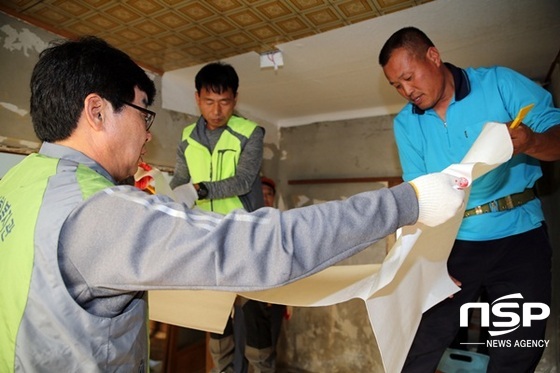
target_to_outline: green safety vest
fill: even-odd
[[[211,154],[208,148],[196,140],[191,135],[196,126],[196,123],[189,126],[184,129],[182,139],[188,143],[185,152],[185,158],[190,174],[192,183],[220,181],[235,176],[237,166],[242,150],[242,140],[248,139],[257,127],[255,123],[240,117],[232,116],[228,122],[226,127]],[[198,207],[205,210],[226,214],[235,209],[243,208],[243,204],[238,196],[218,199],[203,199],[196,202]]]

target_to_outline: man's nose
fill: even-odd
[[[402,84],[402,90],[404,94],[408,97],[410,97],[410,96],[414,90],[412,86],[408,84]]]

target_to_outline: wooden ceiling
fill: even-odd
[[[94,35],[102,38],[127,53],[145,68],[160,74],[164,72],[218,60],[253,51],[259,53],[273,51],[277,44],[295,40],[422,4],[432,0],[206,0],[200,1],[182,0],[2,0],[0,4],[1,11],[59,35],[68,38],[86,35]]]

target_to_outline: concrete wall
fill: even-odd
[[[320,123],[281,129],[280,143],[281,157],[279,164],[279,174],[280,189],[286,208],[299,207],[331,200],[343,199],[360,192],[385,187],[386,183],[346,183],[289,185],[288,181],[307,179],[383,177],[400,176],[401,172],[392,129],[392,116]],[[315,308],[295,308],[292,319],[284,322],[284,327],[279,344],[279,365],[296,371],[315,372],[383,372],[376,341],[369,324],[365,308],[362,300],[353,300],[335,306]],[[352,264],[380,263],[385,256],[388,244],[387,240],[383,240],[340,264]]]

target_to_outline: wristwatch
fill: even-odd
[[[208,190],[206,186],[202,183],[198,183],[198,189],[197,191],[198,199],[205,199],[208,195]]]

